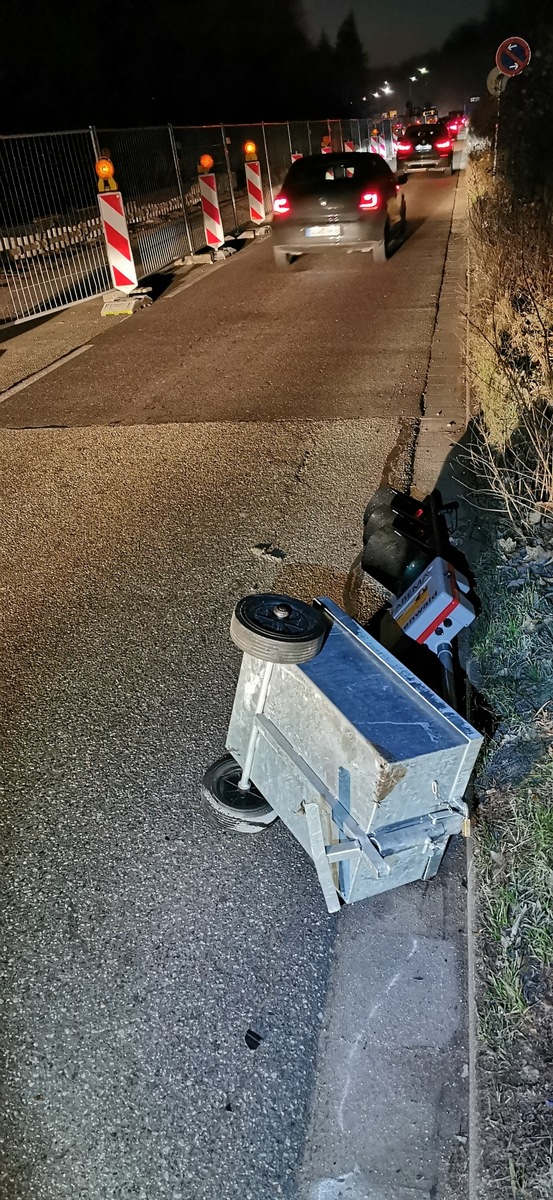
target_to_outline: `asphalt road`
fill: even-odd
[[[408,468],[410,441],[420,410],[457,180],[410,180],[407,191],[413,235],[387,264],[375,266],[368,255],[279,274],[272,268],[270,242],[248,247],[192,286],[179,291],[178,279],[153,307],[101,335],[85,353],[1,404],[3,640],[5,729],[2,834],[4,1119],[0,1188],[2,1200],[251,1200],[296,1196],[336,926],[328,916],[311,865],[282,826],[259,838],[237,838],[220,830],[199,797],[202,771],[222,750],[239,660],[227,635],[231,608],[241,593],[280,586],[304,596],[326,593],[340,601],[348,567],[359,550],[363,504],[385,474],[399,480]],[[261,542],[280,548],[282,559],[259,557]],[[249,1028],[264,1039],[254,1051],[244,1041]]]

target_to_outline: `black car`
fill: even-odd
[[[409,125],[396,146],[398,169],[407,172],[418,170],[429,170],[452,173],[453,169],[453,141],[446,125],[441,122],[434,124]]]
[[[382,157],[363,151],[303,157],[291,166],[273,206],[273,234],[275,263],[280,267],[286,267],[298,256],[323,250],[336,249],[371,251],[376,261],[385,261],[393,245],[404,237],[406,228],[406,204],[401,188],[407,176],[396,177]]]

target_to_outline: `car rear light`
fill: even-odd
[[[397,142],[397,150],[398,154],[406,154],[412,152],[414,147],[412,143],[406,142]]]
[[[367,192],[362,195],[359,204],[359,208],[364,211],[373,210],[377,208],[379,201],[379,196],[377,193]]]
[[[449,150],[452,144],[450,139],[446,140],[438,141],[435,142],[435,148],[439,150]]]
[[[280,216],[288,215],[291,212],[289,200],[284,196],[280,195],[274,200],[273,209],[274,214]]]

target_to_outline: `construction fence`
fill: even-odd
[[[388,139],[371,137],[373,122],[363,119],[210,126],[72,130],[43,134],[0,136],[0,325],[17,323],[83,301],[110,290],[111,281],[97,199],[96,159],[105,154],[113,160],[117,183],[122,192],[138,279],[144,278],[201,250],[205,244],[197,171],[199,157],[207,153],[213,158],[225,235],[235,234],[247,225],[249,216],[245,179],[244,142],[255,141],[261,168],[266,214],[295,154],[320,153],[323,138],[330,138],[331,149],[341,151],[348,140],[358,149],[388,154]]]

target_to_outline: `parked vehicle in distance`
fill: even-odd
[[[307,156],[295,162],[289,170],[273,207],[273,239],[275,264],[280,267],[288,267],[298,256],[328,249],[371,251],[375,261],[384,262],[394,246],[403,239],[406,229],[406,206],[402,188],[408,176],[396,176],[382,157],[372,153],[352,152]]]
[[[462,133],[466,126],[467,120],[462,110],[450,110],[446,123],[448,131],[451,137],[455,139]]]
[[[437,124],[409,125],[396,147],[398,168],[405,172],[420,170],[429,170],[453,173],[453,141],[445,124],[441,122]]]

